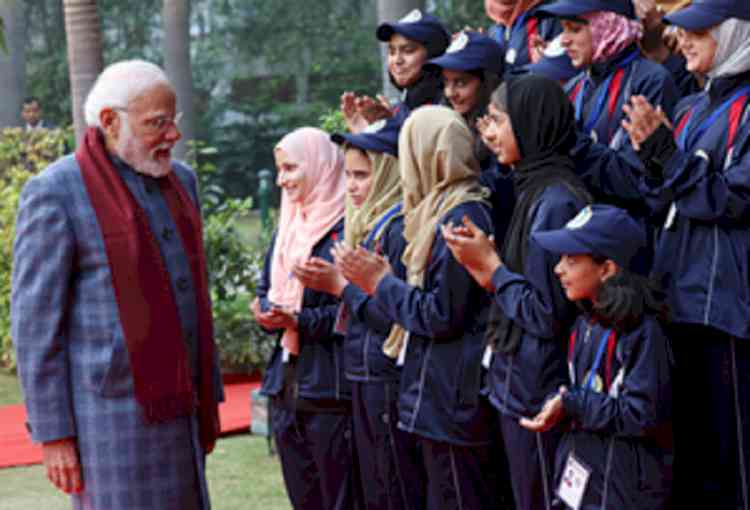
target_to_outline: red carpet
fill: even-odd
[[[23,405],[0,407],[0,468],[37,464],[42,462],[41,446],[32,443],[29,435],[25,427],[26,413]],[[256,379],[240,378],[225,378],[225,402],[219,405],[222,435],[239,432],[249,432],[250,420],[250,392],[261,385]]]

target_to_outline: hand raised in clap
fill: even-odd
[[[472,276],[482,287],[488,290],[492,290],[492,276],[496,270],[502,263],[494,243],[494,236],[488,236],[466,216],[464,216],[462,225],[445,224],[441,226],[441,232],[453,256]]]
[[[347,246],[342,242],[338,242],[331,250],[334,257],[336,265],[347,280],[361,289],[370,296],[374,294],[380,281],[388,274],[392,272],[391,268],[387,260],[379,254],[369,251],[361,247],[354,249]]]
[[[313,257],[303,263],[297,264],[292,268],[292,273],[305,287],[336,296],[341,296],[348,282],[335,265],[321,258]]]

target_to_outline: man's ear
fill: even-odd
[[[110,108],[105,108],[99,113],[100,126],[105,135],[108,140],[116,141],[119,137],[120,125],[121,119],[117,112]]]

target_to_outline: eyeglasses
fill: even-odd
[[[162,115],[145,120],[143,124],[146,130],[150,133],[161,133],[167,130],[170,126],[174,125],[176,129],[179,129],[178,125],[184,113],[180,112],[173,117]],[[113,110],[126,114],[128,114],[127,108],[118,107],[114,107]]]

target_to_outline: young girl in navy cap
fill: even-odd
[[[518,200],[499,255],[491,241],[468,221],[469,226],[443,230],[443,236],[455,257],[493,297],[485,340],[489,345],[484,360],[489,369],[488,384],[492,404],[498,409],[503,438],[507,453],[516,505],[519,510],[548,509],[552,498],[552,466],[559,433],[554,431],[543,434],[532,433],[519,425],[518,418],[537,415],[547,396],[566,383],[567,377],[563,347],[565,333],[575,318],[575,309],[565,298],[553,271],[556,260],[528,239],[536,231],[558,228],[574,216],[590,199],[583,184],[576,176],[574,163],[568,154],[576,139],[573,109],[558,83],[535,74],[509,78],[493,95],[489,110],[490,124],[484,134],[500,163],[510,166]]]
[[[439,232],[439,226],[468,216],[485,232],[491,231],[492,223],[486,199],[487,191],[478,184],[479,168],[473,156],[471,133],[459,114],[445,107],[425,106],[413,112],[402,128],[399,140],[399,157],[403,186],[405,250],[402,259],[407,270],[407,282],[394,276],[383,258],[361,248],[340,254],[336,259],[347,279],[368,293],[398,327],[392,330],[384,346],[385,351],[403,364],[398,409],[399,428],[407,432],[412,440],[412,463],[425,474],[425,484],[408,488],[423,496],[426,509],[482,509],[496,505],[497,499],[490,445],[498,434],[492,426],[492,407],[480,394],[483,372],[481,361],[489,297],[452,256]]]
[[[422,69],[425,62],[442,54],[450,43],[450,35],[438,18],[416,9],[396,22],[387,22],[378,26],[376,33],[378,40],[387,44],[387,67],[391,82],[401,93],[401,100],[393,109],[383,96],[379,96],[377,101],[367,96],[357,97],[353,92],[345,92],[341,99],[341,109],[350,132],[359,133],[369,124],[383,118],[396,116],[402,123],[412,110],[426,104],[437,104],[440,100],[443,88],[441,73]]]
[[[573,0],[559,0],[540,7],[540,12],[558,17],[563,25],[562,43],[575,66],[583,72],[569,81],[566,90],[574,104],[578,126],[584,134],[603,144],[619,149],[628,139],[619,125],[624,116],[622,108],[631,96],[640,94],[648,96],[651,102],[660,106],[669,116],[678,98],[678,93],[671,75],[661,66],[642,56],[637,44],[642,35],[642,25],[635,19],[635,12],[630,0],[594,0],[581,2]]]
[[[608,205],[595,205],[585,208],[562,229],[536,232],[531,238],[547,251],[561,256],[555,269],[568,299],[577,303],[583,311],[572,328],[568,349],[569,386],[562,386],[534,418],[521,418],[520,424],[531,431],[545,431],[563,422],[568,427],[556,454],[555,487],[559,508],[656,510],[666,508],[671,486],[671,358],[662,326],[664,308],[649,281],[630,270],[633,254],[646,242],[644,230],[623,210]]]
[[[363,509],[372,510],[402,509],[407,510],[424,508],[424,495],[412,489],[420,484],[423,477],[410,471],[408,459],[404,460],[406,449],[405,433],[397,428],[398,416],[396,407],[401,369],[383,351],[383,344],[393,328],[393,321],[382,313],[374,300],[357,287],[347,281],[334,264],[319,258],[315,258],[294,269],[294,275],[307,287],[342,298],[337,327],[345,330],[344,353],[343,361],[346,375],[352,386],[353,428],[359,466],[359,481],[363,495]],[[400,260],[405,246],[401,208],[402,193],[397,155],[398,125],[393,119],[372,124],[362,134],[334,134],[331,140],[344,146],[347,189],[347,206],[344,242],[349,250],[361,246],[387,257],[397,277],[404,279],[407,274]]]
[[[484,171],[492,165],[492,154],[482,141],[477,130],[477,122],[486,112],[491,94],[501,82],[504,71],[503,58],[504,54],[501,46],[491,38],[477,32],[463,31],[458,33],[444,54],[439,57],[431,59],[424,66],[425,70],[439,72],[443,79],[443,104],[449,106],[462,115],[475,136],[475,155]]]
[[[744,0],[702,0],[666,16],[665,21],[680,27],[688,71],[707,75],[706,90],[684,99],[678,106],[673,125],[644,97],[633,98],[626,126],[648,173],[642,181],[644,195],[661,217],[663,226],[656,246],[654,273],[665,285],[675,323],[668,331],[675,355],[675,491],[678,507],[750,508],[750,363],[750,230],[750,121],[750,3]]]

